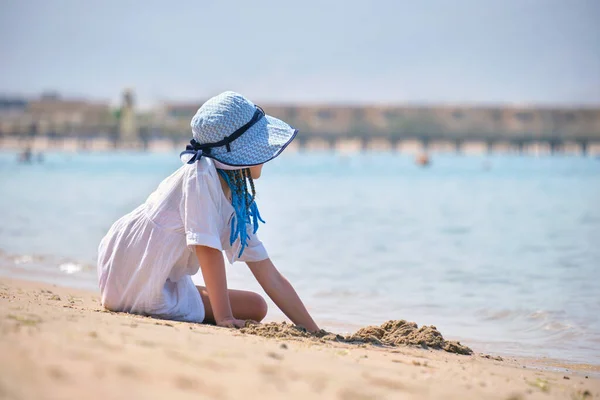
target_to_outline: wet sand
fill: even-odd
[[[458,342],[445,340],[435,326],[423,326],[419,328],[416,323],[403,320],[390,320],[379,326],[371,326],[363,327],[353,334],[344,336],[323,330],[312,334],[301,328],[285,322],[277,323],[256,324],[247,322],[247,326],[241,329],[240,332],[269,338],[288,339],[303,338],[309,340],[317,340],[324,343],[328,341],[358,345],[366,343],[389,348],[401,346],[418,346],[424,349],[436,349],[458,354],[471,355],[474,351]]]
[[[434,327],[420,327],[405,321],[390,321],[379,327],[369,327],[345,337],[326,332],[311,335],[288,324],[268,324],[233,330],[204,325],[160,320],[139,316],[109,312],[101,308],[97,294],[43,283],[28,282],[1,278],[0,283],[0,399],[66,399],[75,398],[98,399],[126,398],[293,399],[299,398],[366,399],[398,398],[407,399],[600,399],[599,367],[592,365],[564,365],[545,360],[504,358],[476,353],[468,355],[463,345],[446,341]]]

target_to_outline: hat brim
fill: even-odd
[[[230,143],[230,152],[224,147],[213,149],[208,157],[212,158],[226,165],[237,167],[248,167],[263,164],[275,158],[290,144],[299,131],[282,121],[269,115],[265,115],[238,138]]]

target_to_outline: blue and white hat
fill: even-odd
[[[262,164],[278,156],[294,138],[298,131],[281,120],[265,114],[263,110],[241,95],[231,91],[227,91],[209,99],[200,107],[191,121],[193,137],[186,149],[180,156],[183,161],[191,164],[203,157],[209,157],[228,167],[247,167]]]

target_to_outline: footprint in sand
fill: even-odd
[[[140,371],[131,365],[123,364],[119,366],[118,366],[117,370],[120,375],[130,378],[139,378],[141,375]]]
[[[62,381],[67,380],[68,376],[67,372],[65,370],[58,366],[50,366],[48,369],[48,373],[51,378]]]

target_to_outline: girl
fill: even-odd
[[[314,332],[318,328],[290,283],[276,270],[256,232],[261,218],[256,205],[254,181],[260,177],[263,164],[278,156],[293,139],[297,131],[285,123],[264,113],[262,109],[237,93],[226,92],[208,100],[197,112],[191,122],[193,138],[180,157],[186,164],[162,182],[140,207],[116,221],[99,245],[98,272],[102,303],[107,309],[189,322],[208,322],[227,327],[242,327],[247,319],[261,321],[267,313],[266,301],[257,293],[227,289],[223,250],[232,264],[235,260],[245,261],[258,282],[273,301],[294,323]],[[194,285],[191,278],[201,268],[206,287]]]

